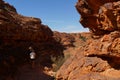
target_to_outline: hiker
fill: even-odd
[[[32,68],[34,68],[35,64],[36,54],[34,51],[34,49],[30,46],[29,48],[30,52],[29,56],[30,56]]]

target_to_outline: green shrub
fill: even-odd
[[[80,36],[80,39],[85,42],[86,42],[87,38],[83,36]]]
[[[68,54],[64,56],[59,56],[57,57],[51,56],[51,60],[53,63],[54,64],[57,66],[53,67],[53,71],[56,72],[58,69],[59,71],[59,69],[63,64],[70,56],[70,54]]]

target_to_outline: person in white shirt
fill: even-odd
[[[29,48],[30,52],[29,56],[30,54],[30,56],[32,68],[36,67],[35,66],[36,53],[35,53],[33,48],[30,46]]]

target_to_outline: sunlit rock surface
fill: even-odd
[[[80,43],[74,44],[75,48],[74,46],[75,53],[68,59],[67,60],[58,71],[56,75],[56,79],[59,80],[120,80],[120,75],[119,77],[120,71],[120,52],[119,50],[120,46],[119,42],[120,38],[119,19],[120,13],[119,15],[119,11],[120,5],[119,7],[120,1],[118,0],[78,0],[77,4],[76,5],[77,10],[81,16],[80,23],[85,27],[89,28],[92,33],[88,33],[90,34],[90,37],[86,36],[79,37],[79,39],[81,39],[86,43]],[[79,47],[77,46],[78,44],[79,46]],[[76,40],[75,43],[77,42]],[[80,46],[81,45],[83,46]]]

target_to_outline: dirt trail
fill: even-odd
[[[27,65],[24,65],[20,67],[19,68],[15,78],[15,80],[55,80],[53,78],[48,75],[47,75],[44,73],[43,72],[41,69],[42,68],[38,65],[35,65],[33,69],[32,66],[29,64],[25,64]]]

